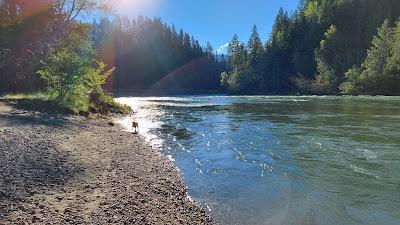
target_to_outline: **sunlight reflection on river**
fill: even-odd
[[[122,123],[128,128],[133,120],[139,122],[140,130],[153,147],[160,148],[168,158],[173,158],[189,188],[189,194],[198,202],[210,209],[215,221],[224,224],[399,224],[400,220],[400,151],[400,97],[324,97],[204,96],[184,96],[182,97],[149,97],[117,98],[119,102],[130,105],[136,113],[131,117],[123,119]]]

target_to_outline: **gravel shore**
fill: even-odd
[[[158,151],[151,148],[141,136],[121,131],[121,127],[109,125],[107,120],[92,120],[76,116],[59,116],[19,109],[0,102],[0,224],[210,224],[211,220],[204,211],[188,199],[185,186],[173,165]]]

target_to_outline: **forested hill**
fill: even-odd
[[[48,82],[39,72],[47,67],[48,72],[65,82],[65,88],[71,88],[70,81],[80,84],[75,78],[74,72],[80,72],[79,76],[84,77],[91,73],[79,69],[82,65],[79,60],[87,59],[86,68],[96,68],[96,62],[105,62],[98,67],[110,72],[106,85],[107,89],[154,90],[217,90],[222,85],[228,93],[249,94],[380,94],[391,95],[400,94],[400,0],[301,0],[297,11],[290,14],[282,9],[276,17],[271,34],[266,43],[263,44],[255,26],[249,41],[243,44],[235,34],[229,46],[227,61],[216,58],[212,45],[201,46],[196,39],[185,32],[166,25],[159,19],[151,19],[140,17],[134,20],[110,15],[106,11],[103,18],[96,17],[95,22],[88,24],[89,19],[82,13],[98,8],[98,0],[35,0],[0,0],[0,93],[9,92],[26,92],[49,89]],[[60,55],[66,58],[71,57],[76,60],[76,64],[60,60]],[[49,68],[50,63],[56,68]],[[80,35],[79,41],[74,40]]]
[[[174,26],[171,27],[165,24],[159,19],[150,19],[139,16],[137,19],[131,20],[127,18],[121,18],[117,17],[111,21],[106,17],[92,24],[93,29],[92,35],[96,48],[103,60],[108,64],[116,67],[114,74],[109,80],[106,88],[119,89],[142,90],[216,90],[220,89],[219,80],[219,75],[224,68],[222,63],[219,63],[214,54],[213,48],[209,43],[204,47],[200,45],[199,41],[182,30],[176,31]]]
[[[247,44],[240,42],[235,34],[230,44],[228,53],[230,68],[221,75],[221,83],[230,93],[289,93],[318,94],[400,94],[400,23],[396,23],[400,16],[400,0],[302,0],[297,11],[290,15],[282,9],[277,15],[271,36],[265,44],[262,43],[255,27]]]
[[[49,59],[55,60],[53,55],[58,53],[63,47],[70,46],[77,43],[67,43],[70,35],[80,34],[80,40],[90,46],[90,51],[86,53],[86,49],[74,49],[74,53],[80,59],[93,55],[92,59],[105,63],[107,69],[114,71],[109,77],[105,86],[109,90],[114,89],[145,90],[194,90],[198,91],[221,90],[219,74],[226,68],[215,57],[213,47],[209,44],[203,46],[192,36],[182,30],[176,31],[175,26],[169,27],[159,19],[149,19],[140,16],[136,19],[121,18],[104,10],[104,17],[100,18],[96,16],[94,22],[88,24],[90,11],[99,7],[96,0],[71,0],[65,1],[43,0],[32,1],[28,0],[14,0],[0,1],[0,93],[21,92],[34,92],[48,89],[48,84],[38,73]],[[53,62],[62,72],[60,79],[66,79],[78,70],[65,71],[67,67],[73,67],[71,62]],[[63,63],[70,63],[66,68]]]

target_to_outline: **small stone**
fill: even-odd
[[[40,218],[36,216],[33,216],[32,220],[34,223],[40,220]]]

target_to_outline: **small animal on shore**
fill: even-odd
[[[135,129],[134,133],[138,133],[139,128],[139,124],[138,123],[133,121],[132,124],[132,129]]]

